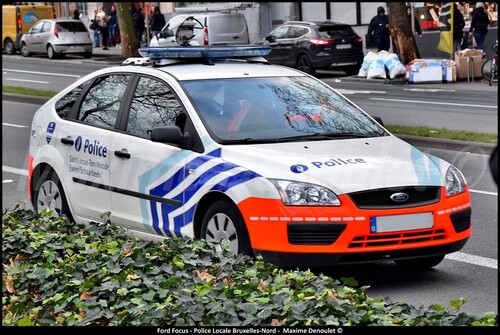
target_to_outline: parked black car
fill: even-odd
[[[347,75],[353,75],[359,72],[364,57],[362,39],[349,24],[332,21],[315,22],[293,21],[288,21],[271,32],[262,40],[255,43],[272,46],[272,50],[270,54],[264,57],[271,63],[289,66],[313,75],[317,69],[344,70]]]

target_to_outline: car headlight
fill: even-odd
[[[269,179],[276,186],[284,204],[285,205],[298,205],[302,206],[306,205],[313,206],[340,206],[340,201],[334,192],[324,187],[317,185],[307,183],[275,179]]]
[[[446,195],[449,196],[460,193],[465,191],[466,182],[464,177],[460,171],[455,167],[451,164],[446,173]]]

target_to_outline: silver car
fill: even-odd
[[[69,54],[83,55],[86,59],[91,57],[93,48],[92,41],[88,30],[84,23],[78,20],[66,19],[45,19],[37,22],[21,37],[21,53],[24,57],[28,57],[34,54],[47,54],[48,58],[52,59]]]

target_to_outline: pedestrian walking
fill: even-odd
[[[135,31],[135,33],[138,45],[136,46],[139,48],[141,47],[142,37],[144,32],[145,26],[145,22],[141,7],[136,9],[132,4],[131,10],[132,16],[132,21]]]
[[[151,20],[151,24],[150,29],[152,32],[152,36],[157,36],[166,24],[165,18],[163,14],[160,11],[159,7],[154,7],[154,12]]]
[[[80,20],[81,16],[81,15],[78,9],[75,9],[73,12],[73,14],[72,19],[76,20]]]
[[[453,26],[453,35],[454,47],[454,51],[459,51],[466,48],[463,47],[464,41],[464,39],[463,30],[465,26],[465,22],[464,17],[461,10],[461,5],[458,3],[454,3]]]
[[[377,9],[377,15],[372,18],[369,25],[367,33],[369,38],[375,39],[378,51],[383,51],[381,50],[389,51],[390,45],[389,19],[385,12],[384,6],[379,6]]]
[[[418,35],[420,37],[422,36],[422,32],[419,20],[418,20],[417,16],[414,15],[414,25],[415,31]],[[408,19],[411,26],[411,6],[407,6],[407,11]]]
[[[102,40],[103,50],[110,50],[107,48],[108,38],[108,33],[109,35],[108,28],[108,16],[106,15],[104,6],[101,6],[98,12],[96,17],[99,28],[99,30],[101,34]]]
[[[489,17],[484,8],[484,3],[478,1],[474,10],[472,14],[471,26],[470,27],[469,34],[473,34],[477,44],[476,48],[483,51],[483,57],[485,54],[484,50],[485,46],[484,43],[488,30],[488,26],[490,23]]]
[[[111,5],[111,10],[108,17],[108,46],[112,46],[116,45],[116,41],[115,36],[118,18],[117,19],[117,14],[115,5]]]
[[[90,29],[91,29],[95,32],[93,33],[94,39],[94,47],[99,47],[100,45],[100,31],[99,26],[97,20],[97,10],[95,10],[94,13],[94,19],[91,20]]]

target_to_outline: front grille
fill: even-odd
[[[374,247],[398,245],[403,245],[445,239],[445,231],[442,229],[432,229],[430,230],[407,233],[403,232],[399,233],[382,234],[363,236],[358,236],[354,238],[349,245],[349,248],[357,248]]]
[[[310,223],[292,222],[288,224],[288,241],[290,244],[301,245],[328,245],[334,243],[346,228],[346,223],[341,223],[337,222],[333,223]]]
[[[409,187],[389,188],[356,192],[348,194],[357,207],[361,209],[377,209],[400,208],[421,206],[438,202],[440,198],[440,187],[432,187],[413,186]],[[390,196],[396,193],[400,193],[400,192],[408,195],[408,199],[404,202],[400,203],[391,200]]]
[[[471,222],[471,210],[472,209],[468,208],[467,209],[462,211],[451,214],[450,217],[451,220],[455,230],[458,233],[462,232],[470,228]]]

